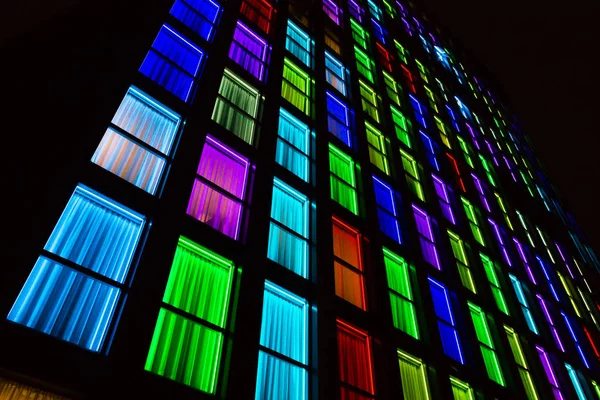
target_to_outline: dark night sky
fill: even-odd
[[[596,63],[600,30],[597,18],[600,13],[600,2],[580,3],[563,1],[560,6],[538,1],[420,0],[426,9],[455,40],[471,51],[478,62],[487,68],[497,85],[502,85],[501,91],[521,121],[524,133],[529,135],[540,160],[545,166],[550,180],[555,184],[568,210],[572,212],[598,254],[600,250],[600,212],[597,207],[597,185],[600,180],[600,173],[598,149],[600,144],[598,118],[600,101],[596,94],[600,91]]]
[[[523,124],[524,132],[530,136],[539,157],[546,167],[550,180],[556,185],[568,209],[574,214],[596,251],[600,254],[600,213],[595,206],[595,189],[600,177],[600,168],[596,166],[597,150],[600,140],[595,119],[600,103],[595,94],[599,92],[600,86],[594,75],[597,41],[600,36],[600,26],[596,20],[600,12],[600,2],[579,3],[574,7],[569,2],[553,5],[549,2],[506,0],[502,1],[468,0],[416,0],[458,41],[474,55],[477,61],[487,68]],[[33,26],[79,5],[80,0],[56,0],[48,2],[37,0],[9,3],[7,12],[1,12],[0,43],[15,37]]]

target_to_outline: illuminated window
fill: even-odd
[[[333,247],[335,279],[335,289],[336,295],[356,306],[366,311],[366,301],[364,279],[364,271],[361,247],[362,237],[356,229],[348,225],[337,218],[333,216]]]
[[[505,386],[505,383],[502,371],[487,321],[486,315],[481,308],[468,301],[468,306],[470,311],[471,317],[479,343],[482,356],[489,379],[493,380],[501,386]]]
[[[450,381],[454,400],[475,400],[475,396],[474,391],[471,386],[467,383],[456,378],[452,376],[449,377]]]
[[[469,263],[463,240],[456,234],[448,229],[448,236],[450,240],[452,251],[454,256],[461,281],[464,287],[465,287],[474,293],[477,293],[469,265]]]
[[[363,22],[363,19],[365,15],[364,10],[353,0],[348,0],[348,8],[351,16],[355,18],[359,22]]]
[[[351,19],[351,30],[352,36],[355,42],[364,50],[368,50],[369,37],[368,33],[364,30],[360,24],[355,21],[356,20]],[[356,45],[355,50],[356,52]]]
[[[430,137],[422,131],[419,131],[420,135],[426,155],[426,157],[430,165],[435,169],[439,171],[440,168],[435,155],[436,148],[436,144],[432,141]]]
[[[395,196],[393,189],[388,185],[373,175],[373,182],[379,222],[380,230],[398,243],[402,243],[396,207]]]
[[[508,211],[504,203],[504,202],[498,193],[494,192],[494,194],[497,200],[498,204],[499,207],[502,212],[507,225],[511,230],[514,230]]]
[[[337,324],[338,360],[340,380],[348,386],[341,386],[341,399],[372,399],[375,392],[374,380],[372,366],[372,360],[371,339],[368,333],[350,325],[338,319]]]
[[[375,19],[371,18],[371,21],[375,37],[382,43],[385,44],[387,43],[387,33],[385,29]],[[386,53],[387,62],[386,67],[389,70],[391,70],[391,64],[389,64],[390,58],[389,60],[389,55],[385,49],[377,42],[378,51],[381,50]]]
[[[400,150],[402,161],[403,169],[404,169],[408,187],[413,193],[416,196],[422,201],[425,201],[424,193],[421,185],[418,168],[417,164],[414,158],[409,154],[401,149]]]
[[[367,0],[370,13],[377,21],[381,21],[383,19],[383,15],[381,10],[379,6],[372,0]]]
[[[553,319],[551,315],[551,308],[545,300],[540,294],[536,294],[536,298],[537,297],[551,332],[554,340],[557,346],[562,352],[566,351],[563,344]]]
[[[356,188],[355,163],[350,157],[331,144],[329,144],[329,155],[330,177],[331,196],[333,200],[349,210],[358,216],[358,200]]]
[[[419,331],[411,282],[409,267],[405,260],[384,247],[383,249],[384,259],[389,290],[393,321],[394,326],[398,329],[416,339],[419,339]]]
[[[576,328],[578,331],[579,326],[575,324],[572,324],[571,320],[564,311],[561,311],[561,314],[575,345],[582,361],[586,368],[590,369],[590,365],[580,343],[579,338],[579,332],[576,333],[575,330]]]
[[[486,188],[481,180],[473,173],[470,174],[473,179],[474,184],[479,195],[480,200],[484,207],[488,212],[492,212],[486,196]]]
[[[480,253],[480,258],[483,266],[494,298],[497,306],[499,310],[503,312],[507,315],[510,315],[507,304],[504,297],[502,290],[501,284],[496,270],[496,266],[494,262],[488,257],[482,253]]]
[[[235,267],[232,262],[185,238],[180,236],[173,260],[169,277],[145,365],[146,370],[211,394],[215,394],[226,334],[226,328],[232,294]]]
[[[387,94],[389,100],[399,106],[401,105],[400,101],[399,92],[399,87],[395,80],[391,76],[391,75],[384,71],[382,71]]]
[[[503,229],[489,217],[488,220],[496,237],[498,245],[500,249],[504,259],[507,264],[512,267],[512,262],[508,252],[507,246],[507,242],[505,238],[505,233]]]
[[[359,80],[360,87],[361,101],[362,107],[364,112],[376,122],[379,123],[380,119],[378,108],[378,97],[375,91],[366,84],[361,80]]]
[[[519,340],[518,334],[511,328],[505,325],[504,327],[514,359],[517,365],[520,377],[528,400],[538,400],[540,399],[538,395],[532,378],[530,373],[529,368]]]
[[[204,52],[172,29],[168,25],[163,25],[160,30],[141,66],[139,71],[144,75],[182,100],[186,102],[189,100],[194,85],[194,81],[198,76],[204,56]]]
[[[546,265],[545,261],[541,257],[536,255],[537,263],[541,270],[546,280],[549,289],[555,300],[560,303],[561,301],[555,288],[554,283],[554,276],[550,274],[554,270],[549,270]]]
[[[454,170],[455,178],[459,187],[461,188],[463,192],[467,192],[463,181],[461,175],[456,159],[448,153],[446,153],[446,155],[453,170]]]
[[[456,220],[452,208],[449,189],[447,185],[438,177],[432,174],[433,181],[435,190],[438,197],[441,210],[443,215],[447,220],[453,224],[456,224]]]
[[[489,181],[492,186],[496,187],[496,181],[494,177],[495,175],[495,171],[494,171],[492,166],[482,154],[478,154],[481,163],[486,173],[486,175]]]
[[[273,185],[273,194],[271,208],[271,217],[267,257],[304,278],[308,278],[308,260],[309,256],[308,241],[309,227],[308,227],[310,204],[307,197],[275,177]]]
[[[565,400],[565,398],[560,387],[560,385],[553,367],[548,353],[540,346],[536,344],[536,349],[541,361],[547,378],[552,388],[553,393],[556,400]]]
[[[300,60],[304,64],[309,68],[312,68],[313,62],[314,41],[300,28],[290,20],[288,20],[286,35],[286,49]]]
[[[259,27],[263,31],[268,34],[271,28],[271,23],[275,13],[274,8],[265,0],[243,0],[240,12],[243,15]]]
[[[349,110],[348,106],[327,90],[326,95],[326,99],[328,118],[328,131],[342,141],[343,143],[352,148],[353,146],[353,142],[350,129],[350,115],[351,111]]]
[[[342,17],[342,11],[340,7],[331,0],[323,0],[323,10],[328,17],[334,22],[338,25],[340,25],[341,15]]]
[[[285,58],[284,63],[281,95],[285,99],[309,117],[312,117],[314,111],[313,102],[314,82],[308,74],[287,58]]]
[[[229,52],[229,57],[260,81],[266,80],[266,66],[268,62],[269,52],[270,49],[266,41],[252,31],[242,22],[238,21],[236,27]]]
[[[397,138],[407,147],[410,149],[412,147],[411,143],[410,130],[410,121],[405,117],[403,113],[393,106],[390,106],[392,117]]]
[[[176,0],[169,13],[192,30],[205,40],[210,41],[213,35],[215,25],[217,24],[220,12],[220,8],[219,4],[212,0]]]
[[[343,64],[330,54],[329,52],[325,51],[325,63],[326,81],[343,95],[346,96],[347,94],[347,83],[348,73],[346,69]]]
[[[443,144],[450,149],[452,148],[448,135],[449,134],[449,130],[448,129],[444,123],[438,116],[434,115],[434,121],[436,125],[438,131],[440,135],[440,138]]]
[[[248,84],[230,70],[226,68],[221,81],[218,94],[212,114],[212,119],[219,124],[249,144],[254,144],[255,136],[257,132],[261,113],[261,102],[264,100],[257,90]]]
[[[404,64],[408,64],[408,52],[395,38],[394,41],[394,45],[397,51],[398,56],[400,59]]]
[[[533,236],[531,235],[528,222],[526,218],[519,210],[515,210],[516,213],[522,227],[524,235],[525,234],[526,235],[531,246],[535,248],[535,243],[533,239]]]
[[[407,400],[431,400],[427,375],[427,367],[422,361],[422,360],[399,349],[397,350],[403,394],[403,398]]]
[[[125,298],[126,283],[142,233],[145,223],[144,217],[80,184],[74,191],[11,309],[6,319],[28,327],[95,352],[100,352],[105,345],[109,330],[118,309],[117,304]]]
[[[414,114],[417,121],[424,129],[427,129],[427,125],[426,118],[427,111],[421,103],[411,94],[409,94],[410,101],[413,108]]]
[[[428,280],[434,306],[434,310],[437,318],[438,328],[443,347],[444,353],[451,358],[459,363],[464,364],[464,360],[461,348],[458,332],[456,326],[456,322],[454,318],[451,305],[450,294],[444,285],[429,277]]]
[[[354,46],[355,55],[356,59],[356,65],[358,72],[366,78],[366,79],[372,83],[374,83],[374,65],[372,61],[366,53],[361,50],[356,46]]]
[[[341,49],[339,37],[333,32],[331,30],[328,26],[325,26],[324,41],[327,46],[338,55],[341,55]]]
[[[135,87],[130,87],[121,103],[94,154],[91,161],[123,179],[152,194],[156,193],[165,170],[170,162],[181,121],[181,117]]]
[[[517,298],[520,304],[520,306],[527,324],[530,330],[539,336],[539,332],[536,325],[528,302],[526,298],[524,293],[523,288],[519,280],[513,275],[509,273],[509,276]]]
[[[431,217],[423,210],[413,204],[412,206],[421,248],[423,259],[428,263],[438,269],[441,269],[440,261],[436,245],[435,235],[433,229]]]
[[[465,161],[470,168],[475,168],[471,155],[472,152],[469,147],[468,143],[465,142],[461,137],[457,135],[456,137],[459,143],[459,145],[463,153]]]
[[[384,173],[388,175],[390,174],[390,170],[388,160],[387,158],[386,141],[382,133],[367,121],[365,121],[366,134],[369,152],[369,156],[371,163]]]
[[[282,397],[292,400],[303,400],[308,398],[308,304],[306,300],[268,281],[265,284],[263,303],[257,378],[255,399],[264,399]]]
[[[238,241],[246,202],[248,183],[250,172],[250,164],[247,159],[234,152],[212,137],[207,135],[202,152],[187,209],[187,214]]]
[[[282,108],[280,110],[276,154],[275,158],[277,163],[281,165],[297,176],[305,181],[310,181],[310,165],[311,143],[311,132],[307,125],[300,121]]]
[[[461,199],[465,213],[469,222],[470,228],[474,238],[478,242],[483,246],[485,246],[485,242],[483,236],[477,216],[477,213],[475,208],[468,200],[461,196]]]

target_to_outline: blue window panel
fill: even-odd
[[[310,138],[311,132],[307,125],[302,122],[283,109],[280,109],[278,136],[276,151],[276,162],[284,167],[297,176],[305,181],[309,182],[309,170]]]
[[[214,25],[216,25],[220,10],[219,4],[211,0],[176,0],[170,12],[171,16],[172,15],[196,33],[205,40],[211,41],[214,29]]]
[[[263,304],[261,329],[260,344],[265,347],[305,365],[308,359],[307,339],[308,325],[308,304],[306,300],[268,281],[265,284]]]
[[[375,198],[378,206],[378,216],[380,228],[382,232],[394,240],[398,243],[402,243],[401,238],[399,225],[397,217],[396,207],[394,201],[394,191],[387,185],[374,176],[373,178]]]
[[[271,218],[303,237],[306,237],[308,233],[307,220],[308,222],[308,211],[309,203],[307,197],[287,185],[275,177],[274,182],[272,202],[271,213]]]
[[[328,131],[337,137],[343,142],[351,148],[352,144],[349,127],[349,109],[345,104],[328,91],[327,92],[327,97],[328,123]]]
[[[48,251],[118,282],[123,283],[129,269],[133,256],[141,235],[144,222],[142,217],[81,185],[75,190],[65,209],[44,248]]]
[[[271,223],[269,234],[268,258],[301,276],[307,279],[308,248],[307,241],[295,235],[275,224]]]
[[[415,117],[419,123],[423,128],[427,129],[427,125],[425,117],[426,112],[426,108],[411,94],[409,94],[409,98],[414,111]]]
[[[164,25],[162,26],[151,48],[143,62],[140,68],[140,72],[184,101],[188,101],[193,85],[195,77],[198,75],[203,57],[203,52],[198,48],[185,39],[168,26]]]
[[[40,256],[8,315],[8,320],[24,325],[95,352],[100,351],[114,313],[119,296],[119,289]]]
[[[426,156],[428,160],[432,167],[436,169],[438,171],[440,170],[439,165],[435,156],[435,149],[434,144],[430,137],[424,133],[425,132],[420,131],[420,135],[424,145],[426,152]]]
[[[264,352],[260,350],[259,354],[255,400],[274,399],[299,400],[304,400],[308,398],[308,374],[307,370],[280,359]]]
[[[449,294],[446,288],[440,283],[431,278],[428,278],[436,315],[438,319],[438,326],[445,354],[461,364],[464,364],[464,359],[462,353],[458,334],[451,307]]]
[[[386,33],[385,31],[379,23],[374,20],[376,19],[371,18],[371,20],[373,27],[373,31],[375,35],[383,44],[387,44],[386,37]]]
[[[325,51],[326,78],[327,82],[337,89],[341,94],[346,95],[346,79],[347,73],[345,68],[342,63],[332,56],[329,52]]]

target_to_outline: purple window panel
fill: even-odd
[[[556,400],[565,400],[560,388],[559,384],[547,353],[542,347],[536,345],[536,349],[538,353],[548,380],[552,387],[553,393]]]
[[[567,258],[565,250],[555,241],[554,242],[554,243],[561,258],[569,274],[574,281],[575,277],[573,273],[567,260]]]
[[[477,139],[475,132],[469,123],[465,122],[466,127],[467,125],[467,130],[468,130],[471,136],[473,142],[476,148],[477,148],[480,152],[481,148]]]
[[[534,285],[538,285],[528,260],[523,244],[520,243],[518,239],[513,237],[513,241],[515,244],[517,248],[519,256],[521,259],[529,279]]]
[[[434,185],[435,190],[440,200],[439,201],[442,213],[447,220],[453,224],[456,224],[456,221],[452,211],[451,204],[446,184],[444,184],[442,180],[436,176],[432,174]]]
[[[488,218],[488,220],[492,226],[500,248],[504,258],[507,264],[512,267],[513,266],[507,250],[506,245],[503,239],[502,233],[499,226],[492,219]]]
[[[488,212],[491,212],[491,209],[487,200],[485,193],[484,187],[481,181],[477,176],[472,173],[471,174],[471,175],[474,181],[474,183],[479,194],[481,202],[482,202],[485,208]]]
[[[230,237],[238,240],[243,210],[243,206],[250,167],[248,160],[240,156],[211,137],[207,136],[197,171],[199,177],[195,180],[187,209],[188,214],[225,234]]]
[[[560,338],[551,316],[548,309],[546,302],[540,294],[536,294],[537,299],[538,298],[539,302],[549,326],[553,337],[556,343],[558,348],[563,352],[565,352],[565,349]]]
[[[341,8],[334,3],[333,1],[329,0],[323,0],[323,10],[328,17],[338,25],[340,25],[340,20]]]
[[[509,159],[504,155],[503,154],[503,158],[508,169],[514,182],[517,182],[517,179],[515,174],[514,173],[513,167]]]
[[[420,237],[420,243],[424,260],[436,268],[441,270],[441,267],[437,250],[435,246],[435,239],[434,237],[430,218],[427,213],[416,206],[412,205],[413,210],[418,233]]]
[[[245,25],[238,21],[234,33],[234,37],[229,52],[229,57],[262,82],[265,77],[265,66],[268,57],[269,49],[266,41],[252,31]]]
[[[348,0],[349,11],[352,16],[362,23],[363,21],[362,19],[364,15],[364,12],[362,8],[353,0]]]

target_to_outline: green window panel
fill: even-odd
[[[226,68],[222,78],[212,115],[213,120],[246,142],[252,145],[254,141],[259,124],[261,104],[264,99],[255,88],[248,84],[230,70]]]
[[[282,97],[288,101],[306,115],[312,118],[313,112],[313,106],[312,102],[314,89],[314,81],[310,78],[309,74],[305,72],[299,67],[286,57],[284,60],[282,87]]]
[[[395,327],[416,339],[419,339],[419,331],[409,273],[409,267],[405,260],[392,252],[386,248],[383,248],[384,259],[392,309],[393,322]]]
[[[409,154],[401,149],[400,150],[403,168],[404,169],[407,182],[407,184],[414,195],[418,197],[420,200],[425,201],[425,197],[420,181],[418,169],[417,164],[413,157]]]
[[[471,386],[467,383],[462,381],[455,377],[449,376],[454,400],[475,400],[474,392]]]
[[[371,88],[361,80],[359,80],[360,92],[361,96],[361,100],[363,111],[377,123],[381,122],[378,109],[378,97],[374,90]]]
[[[514,231],[514,228],[506,207],[503,200],[499,194],[495,192],[494,192],[498,205],[502,212],[507,225],[510,229]]]
[[[518,368],[520,377],[528,400],[539,400],[539,398],[524,355],[519,339],[518,335],[511,327],[504,325],[504,327],[513,356]]]
[[[399,86],[396,82],[391,76],[391,75],[384,71],[382,73],[384,78],[384,82],[386,86],[386,90],[389,100],[394,103],[398,106],[402,106],[401,105],[399,94]]]
[[[405,400],[431,400],[431,396],[428,381],[426,367],[422,360],[399,349],[397,351],[398,355],[403,395]]]
[[[356,46],[354,48],[358,72],[366,78],[369,82],[374,83],[374,76],[373,78],[374,70],[374,65],[372,61],[366,53]]]
[[[471,155],[471,152],[468,145],[460,136],[456,136],[457,139],[459,143],[459,145],[463,153],[464,158],[466,163],[473,169],[475,168],[474,165]]]
[[[404,64],[408,64],[408,52],[398,41],[394,39],[394,44],[397,51],[398,56],[400,59]]]
[[[469,222],[470,228],[475,239],[478,242],[483,246],[485,246],[485,242],[483,236],[477,217],[475,208],[468,200],[461,196],[461,199],[467,218]]]
[[[365,50],[368,50],[369,35],[355,19],[351,18],[350,20],[351,24],[351,28],[352,36],[355,42],[359,45]]]
[[[491,288],[492,293],[496,303],[498,309],[507,315],[510,315],[509,311],[501,286],[500,282],[497,276],[495,265],[491,259],[482,253],[480,253],[480,258],[489,283]]]
[[[477,293],[471,271],[469,265],[465,249],[463,240],[456,234],[449,230],[447,230],[450,241],[454,257],[456,261],[457,267],[461,281],[464,287],[465,287],[474,293]]]
[[[366,134],[369,150],[370,162],[383,172],[388,175],[390,174],[389,164],[387,157],[386,142],[383,134],[367,121],[365,121]]]
[[[358,216],[358,200],[356,187],[355,164],[351,157],[350,157],[333,145],[329,143],[329,155],[330,175],[331,195],[332,199]]]
[[[468,302],[468,306],[470,311],[471,317],[480,346],[482,356],[488,376],[492,380],[504,387],[505,383],[500,363],[498,358],[487,322],[485,314],[480,307]]]
[[[393,106],[390,106],[392,117],[397,138],[407,147],[410,149],[411,148],[410,121],[405,117],[403,113]]]
[[[450,142],[448,133],[448,129],[438,116],[434,116],[434,120],[437,128],[440,135],[440,138],[443,144],[450,149],[452,149],[451,143]]]

